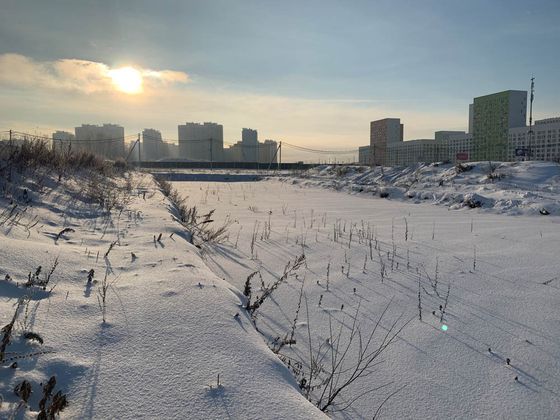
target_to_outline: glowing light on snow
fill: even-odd
[[[441,330],[445,332],[446,330],[447,332],[448,326],[444,324],[444,325],[441,326]]]

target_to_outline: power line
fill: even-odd
[[[312,153],[327,154],[344,154],[357,153],[357,149],[349,150],[322,150],[310,148],[302,146],[293,145],[289,143],[283,142],[283,145],[287,145],[287,146],[297,150],[304,151]]]
[[[123,140],[129,138],[136,137],[136,134],[128,135],[121,137],[110,138],[94,139],[54,139],[51,137],[46,136],[27,133],[16,131],[12,131],[12,134],[16,134],[21,136],[28,137],[35,139],[42,139],[51,141],[66,142],[76,143],[83,142],[110,142]]]

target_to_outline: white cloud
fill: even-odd
[[[9,53],[11,54],[0,54],[0,84],[25,88],[34,87],[80,92],[88,94],[99,92],[114,91],[114,84],[109,73],[111,68],[104,63],[75,59],[62,59],[54,61],[37,61],[22,55]],[[183,72],[168,70],[154,70],[135,67],[141,75],[144,88],[156,87],[178,83],[187,83],[189,79],[188,75]]]

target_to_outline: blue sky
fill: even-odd
[[[176,137],[176,124],[185,121],[211,120],[224,123],[227,140],[235,140],[243,126],[258,127],[261,138],[280,137],[296,142],[333,147],[368,143],[368,121],[387,116],[401,116],[405,125],[405,138],[431,137],[430,133],[438,129],[466,129],[468,103],[476,96],[508,89],[528,89],[530,74],[536,75],[536,118],[560,115],[560,1],[550,1],[332,1],[59,1],[39,2],[2,0],[0,18],[0,54],[11,53],[22,55],[37,63],[68,59],[86,60],[114,67],[132,65],[148,69],[164,69],[187,73],[190,83],[166,87],[169,94],[142,100],[111,96],[110,101],[101,94],[65,93],[73,105],[60,105],[60,112],[36,103],[52,99],[53,87],[34,86],[32,90],[6,82],[0,88],[11,100],[15,109],[1,109],[0,125],[31,125],[40,129],[53,127],[70,128],[90,117],[120,122],[132,131],[155,125],[170,137]],[[283,115],[276,124],[271,114]]]

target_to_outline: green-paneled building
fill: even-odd
[[[508,130],[515,127],[524,127],[526,123],[527,101],[527,91],[508,90],[508,91],[501,92],[474,98],[472,110],[473,132],[473,144],[471,160],[477,161],[484,160],[507,160]]]

